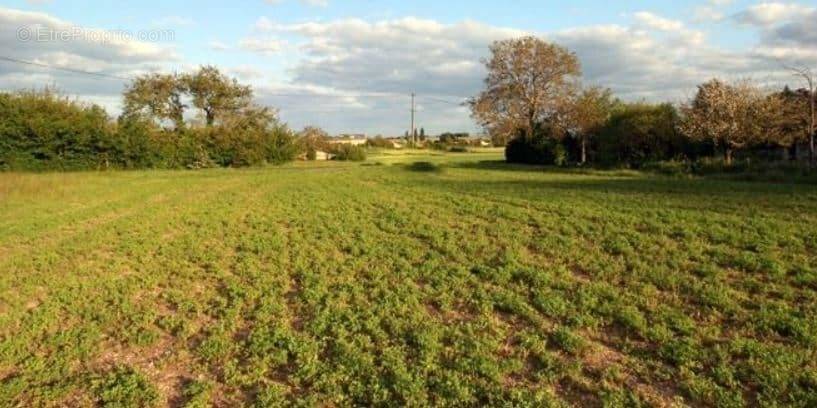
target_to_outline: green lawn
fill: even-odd
[[[501,157],[496,151],[478,153],[378,155],[365,164],[303,163],[268,169],[47,174],[0,174],[0,406],[362,406],[553,406],[572,405],[817,406],[817,190],[814,186],[661,178],[630,172],[549,171],[484,162]],[[421,159],[438,165],[406,165]]]

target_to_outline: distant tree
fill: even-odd
[[[563,122],[568,133],[574,136],[578,141],[580,153],[580,162],[583,164],[587,162],[587,150],[591,140],[599,133],[608,120],[616,102],[611,90],[598,87],[589,87],[576,94],[569,104],[567,104]]]
[[[444,132],[439,137],[439,142],[443,144],[459,144],[462,140],[467,139],[470,135],[467,133],[458,133]]]
[[[386,139],[381,135],[378,135],[373,138],[368,140],[367,143],[368,146],[378,148],[394,148],[394,142],[390,140]]]
[[[424,141],[426,140],[426,136],[424,128],[421,127],[420,129],[419,136],[419,140]]]
[[[616,105],[609,118],[593,140],[596,151],[596,160],[605,165],[618,165],[622,164],[637,167],[649,162],[667,160],[682,156],[696,157],[706,152],[702,143],[693,144],[678,131],[679,116],[675,107],[670,104],[652,104],[641,102]]]
[[[330,149],[329,140],[329,134],[321,128],[313,126],[307,126],[297,134],[297,144],[301,152],[305,152],[308,158],[315,158],[317,151],[326,151]]]
[[[803,89],[793,90],[786,86],[778,95],[781,105],[777,125],[780,133],[779,144],[785,147],[796,147],[798,143],[805,141],[807,144],[810,140],[810,134],[809,130],[810,124],[809,118],[808,95],[807,90]],[[796,153],[790,157],[796,158]]]
[[[527,138],[532,136],[537,125],[546,122],[554,122],[558,113],[564,111],[563,107],[568,101],[574,90],[574,84],[581,71],[579,61],[575,54],[558,45],[549,43],[535,37],[524,37],[495,42],[490,49],[492,56],[485,63],[488,73],[485,83],[485,89],[475,98],[470,101],[472,116],[493,135],[506,139],[518,134],[520,129]]]
[[[806,86],[801,93],[805,101],[802,115],[806,117],[806,130],[808,134],[809,154],[809,161],[812,167],[817,159],[815,149],[815,136],[817,133],[817,74],[808,68],[788,67],[788,69],[805,82]]]
[[[252,102],[253,94],[250,86],[243,85],[221,73],[218,69],[212,66],[201,66],[198,71],[181,76],[180,81],[184,90],[190,94],[193,106],[203,111],[207,126],[212,126],[220,115],[234,114],[250,106]]]
[[[221,73],[216,67],[204,66],[195,72],[181,75],[171,74],[150,74],[138,77],[128,85],[124,94],[124,115],[142,114],[153,118],[158,122],[172,121],[176,129],[184,129],[184,114],[187,107],[182,101],[188,96],[192,105],[202,111],[207,126],[213,126],[218,118],[229,115],[235,115],[244,110],[251,108],[253,96],[251,86],[243,85]]]
[[[127,86],[123,96],[124,100],[123,116],[142,115],[154,119],[157,123],[172,122],[177,130],[184,128],[184,111],[186,107],[182,102],[185,89],[178,76],[173,74],[148,74],[136,78]]]
[[[694,140],[710,140],[723,151],[725,163],[731,165],[734,151],[750,145],[767,141],[770,132],[774,130],[774,98],[770,98],[749,82],[744,80],[731,84],[714,79],[699,86],[697,94],[694,99],[682,107],[683,118],[681,129],[686,135]]]

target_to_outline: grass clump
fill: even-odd
[[[94,381],[93,389],[101,406],[105,407],[114,408],[147,407],[156,405],[159,400],[159,395],[155,388],[148,379],[141,374],[128,367],[116,367],[110,372],[103,375]]]

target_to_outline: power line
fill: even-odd
[[[436,102],[444,103],[452,105],[461,106],[467,102],[466,98],[465,98],[460,102],[455,102],[438,98],[427,96],[423,96],[420,98],[424,99],[429,100]]]
[[[27,65],[50,69],[63,71],[76,74],[81,74],[113,79],[129,81],[133,79],[114,75],[69,68],[28,61],[18,59],[4,56],[0,56],[0,60],[3,60],[9,62]]]

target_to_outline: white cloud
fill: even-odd
[[[282,50],[284,43],[280,40],[272,38],[244,38],[239,43],[239,47],[244,50],[267,55],[278,53]]]
[[[678,31],[684,29],[684,23],[680,21],[668,19],[646,11],[642,11],[634,14],[634,17],[637,22],[649,28],[662,31]]]
[[[771,3],[762,3],[748,7],[746,10],[739,13],[734,16],[735,20],[740,23],[745,25],[760,26],[762,27],[776,25],[803,14],[807,14],[815,10],[813,7],[804,6],[799,4],[770,2]]]
[[[211,49],[215,51],[227,51],[231,49],[232,48],[228,45],[222,42],[218,41],[211,41],[208,45],[210,49]]]
[[[56,67],[50,68],[0,61],[0,89],[8,90],[38,88],[48,85],[55,85],[64,92],[94,101],[105,101],[104,107],[116,107],[110,102],[121,100],[121,91],[125,81],[111,77],[129,78],[138,74],[167,68],[170,63],[178,62],[179,58],[173,48],[159,44],[134,40],[115,32],[79,26],[43,13],[31,12],[0,8],[0,48],[2,55],[20,60]],[[85,71],[105,75],[105,77],[66,72],[65,69]],[[30,35],[30,39],[21,38]],[[42,40],[45,35],[49,40]]]
[[[256,80],[263,77],[264,75],[263,71],[253,66],[249,65],[239,65],[241,66],[231,67],[226,70],[227,74],[234,76],[243,81]]]
[[[705,5],[696,7],[694,11],[693,16],[694,21],[698,23],[711,22],[715,22],[723,20],[725,16],[724,12],[717,8],[709,5]]]
[[[426,96],[454,101],[476,94],[481,87],[485,72],[480,60],[488,56],[488,46],[496,40],[533,34],[566,46],[581,58],[586,82],[611,87],[619,96],[630,100],[639,99],[679,101],[690,94],[696,85],[712,77],[736,78],[748,76],[767,78],[781,78],[780,64],[774,59],[788,52],[794,56],[792,49],[772,46],[771,33],[775,33],[774,42],[786,37],[806,40],[813,31],[805,18],[783,22],[754,48],[748,46],[741,51],[726,51],[709,44],[704,32],[689,28],[683,21],[670,19],[648,12],[633,13],[633,25],[602,25],[582,27],[549,33],[534,33],[469,21],[447,24],[433,20],[413,18],[377,21],[351,19],[293,24],[277,24],[263,17],[256,22],[255,30],[292,39],[292,45],[300,50],[300,59],[291,69],[291,83],[316,87],[322,97],[282,98],[269,97],[265,100],[282,107],[283,117],[296,123],[313,123],[308,120],[314,109],[327,109],[319,115],[329,128],[351,122],[399,133],[406,108],[405,96],[413,91]],[[430,124],[474,129],[466,112],[456,105],[434,105],[429,101],[420,115],[427,128],[436,129]],[[353,105],[367,107],[350,113],[342,109],[344,101],[326,94],[326,90],[353,94],[384,93],[392,95],[392,99],[360,97]],[[811,57],[811,51],[800,51],[798,57]]]
[[[221,66],[225,72],[253,85],[261,101],[280,108],[283,119],[297,127],[314,123],[336,132],[359,131],[401,134],[407,125],[408,94],[418,93],[418,123],[430,132],[476,129],[466,109],[456,103],[480,91],[485,72],[480,60],[487,57],[492,41],[533,34],[569,47],[580,57],[586,82],[610,87],[622,98],[677,101],[691,93],[695,85],[712,77],[791,78],[781,68],[780,61],[817,64],[817,10],[803,6],[775,6],[765,3],[731,14],[733,22],[758,35],[755,41],[727,51],[712,44],[704,31],[695,30],[686,22],[644,11],[634,13],[629,24],[584,26],[555,32],[539,33],[469,21],[450,23],[412,17],[375,21],[354,18],[286,24],[262,16],[255,21],[248,36],[234,45],[212,40],[208,48],[221,51],[239,49],[288,61],[282,77],[255,65]],[[69,23],[44,14],[21,12],[0,8],[0,49],[13,50],[28,60],[124,76],[169,67],[168,62],[180,63],[173,50],[154,43],[126,42],[107,44],[90,41],[27,44],[24,48],[13,37],[18,26],[74,27]],[[94,100],[111,102],[121,90],[121,83],[27,67],[11,66],[0,61],[0,86],[40,86],[54,81]],[[713,0],[704,5],[724,17],[729,1]]]

